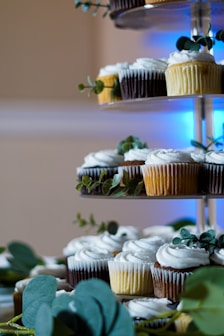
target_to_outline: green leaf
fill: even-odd
[[[180,234],[183,239],[190,239],[191,237],[191,233],[189,232],[190,231],[184,228],[183,227],[180,231]]]
[[[23,293],[23,313],[22,320],[23,324],[27,327],[34,328],[35,324],[38,308],[44,303],[50,306],[54,300],[57,286],[56,278],[52,276],[46,275],[38,275],[31,280],[26,287]]]
[[[115,235],[117,233],[119,225],[118,224],[116,221],[109,221],[107,225],[107,230],[110,234]]]
[[[206,281],[208,281],[219,287],[224,289],[224,269],[223,267],[215,266],[210,266],[206,267],[204,266],[193,272],[193,273],[190,277],[186,279],[185,284],[185,286],[186,290],[190,290],[192,288],[196,285],[200,285],[202,281],[202,279],[206,279]]]
[[[195,226],[196,224],[195,220],[188,218],[183,218],[176,220],[166,225],[173,227],[174,231],[178,231],[182,228],[186,226]]]
[[[179,245],[181,242],[181,238],[179,237],[174,237],[172,241],[173,244],[175,245]]]
[[[107,335],[110,336],[133,336],[135,335],[135,331],[133,322],[131,317],[127,310],[121,303],[117,303],[117,315],[116,319],[114,323],[111,327],[110,330]]]
[[[212,336],[213,335],[222,335],[223,333],[224,308],[224,289],[206,280],[203,281],[201,277],[201,283],[196,285],[190,289],[185,291],[181,296],[182,306],[183,311],[188,311],[192,318],[196,326],[206,335]]]
[[[83,281],[79,282],[76,288],[75,296],[78,300],[79,297],[83,299],[83,295],[84,296],[90,297],[97,301],[97,302],[101,308],[101,313],[104,319],[104,323],[105,335],[109,335],[108,333],[112,326],[117,315],[117,306],[115,297],[109,286],[105,281],[97,279],[90,279]]]
[[[52,316],[50,307],[45,303],[43,303],[39,308],[36,315],[35,325],[34,330],[35,328],[35,336],[50,336],[52,335],[53,327],[53,318]]]

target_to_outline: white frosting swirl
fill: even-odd
[[[161,59],[145,58],[137,58],[136,61],[129,66],[130,69],[141,69],[148,70],[161,71],[165,71],[165,70],[167,67],[167,62]]]
[[[143,229],[143,233],[144,237],[149,237],[158,236],[162,238],[165,242],[171,242],[174,235],[175,235],[175,231],[173,230],[172,226],[167,226],[169,225],[164,226],[152,225],[154,226],[150,226]]]
[[[179,51],[176,51],[171,53],[167,61],[169,66],[170,65],[182,63],[195,61],[206,62],[215,63],[214,56],[209,53],[201,51],[187,50],[183,50]]]
[[[28,284],[33,278],[32,276],[31,278],[27,278],[20,280],[15,283],[15,292],[17,292],[22,293]],[[61,290],[70,291],[71,289],[70,285],[69,285],[65,279],[56,278],[57,288],[57,290]]]
[[[98,239],[96,240],[94,245],[98,248],[103,250],[111,252],[120,251],[122,250],[122,247],[125,240],[125,236],[121,236],[109,234],[107,231],[98,236]]]
[[[147,250],[149,251],[140,250],[142,251],[133,251],[127,250],[129,251],[123,251],[119,253],[114,257],[114,261],[124,262],[127,263],[134,263],[143,264],[147,263],[147,264],[151,263],[151,264],[155,262],[155,253],[151,251]]]
[[[190,153],[179,150],[169,149],[157,149],[159,150],[154,150],[149,152],[146,159],[145,164],[160,164],[179,163],[188,163],[193,162],[193,160]]]
[[[110,150],[101,150],[96,152],[92,152],[85,156],[84,158],[84,162],[82,166],[83,168],[92,167],[114,167],[119,166],[122,161],[123,163],[123,155],[119,155],[117,152],[117,150],[112,150],[108,149]]]
[[[171,301],[166,298],[151,298],[146,297],[142,298],[136,299],[131,300],[126,303],[126,306],[129,312],[132,317],[138,317],[146,319],[149,319],[158,315],[164,312],[170,311],[172,309],[168,307],[168,304],[171,304]]]
[[[63,250],[63,254],[64,256],[68,256],[73,254],[77,251],[84,247],[90,246],[90,245],[94,244],[94,242],[97,238],[97,236],[91,235],[87,236],[83,236],[76,238],[72,239],[66,246]]]
[[[138,240],[129,240],[124,243],[122,250],[125,251],[131,250],[132,251],[139,251],[144,250],[153,252],[156,256],[156,253],[159,247],[164,244],[164,240],[160,237],[156,236],[153,236],[153,237],[137,239]]]
[[[99,250],[98,248],[92,247],[85,247],[80,250],[77,251],[73,257],[72,255],[73,260],[76,261],[91,261],[100,260],[113,259],[113,255],[110,252],[106,251]]]
[[[220,248],[222,249],[215,249],[214,253],[210,256],[210,259],[216,264],[220,265],[224,265],[224,248]]]
[[[224,152],[222,152],[210,151],[206,153],[205,158],[205,162],[209,163],[220,164],[224,164]]]
[[[184,269],[194,267],[198,267],[202,265],[210,265],[209,252],[202,248],[191,248],[185,245],[174,245],[166,243],[159,248],[156,254],[156,258],[160,265],[166,267],[170,267],[178,269]]]
[[[60,278],[66,278],[66,266],[63,264],[51,264],[47,265],[36,265],[30,272],[30,276],[33,277],[42,274],[47,275],[51,275]]]
[[[133,226],[118,226],[118,229],[116,234],[117,236],[121,236],[124,240],[137,239],[139,239],[143,234],[142,230]]]
[[[138,148],[134,148],[136,149],[131,149],[127,152],[124,153],[124,161],[136,161],[134,160],[141,161],[145,161],[150,150],[148,148],[144,148],[140,149]]]
[[[100,68],[98,76],[101,77],[101,76],[105,76],[109,75],[118,74],[120,70],[128,68],[130,63],[128,62],[119,62],[121,63],[110,64],[112,65],[107,65],[104,67]]]

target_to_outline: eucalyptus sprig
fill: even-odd
[[[181,36],[176,42],[176,46],[179,51],[184,50],[192,50],[199,51],[202,46],[207,48],[209,51],[215,44],[215,40],[224,42],[224,30],[219,30],[212,38],[211,33],[211,24],[209,24],[208,30],[205,36],[199,35],[193,35],[191,40],[190,38],[185,36]]]
[[[90,214],[89,219],[89,220],[86,219],[82,217],[83,216],[79,213],[77,213],[76,218],[73,222],[74,224],[78,224],[79,227],[87,227],[91,229],[92,228],[97,228],[97,233],[102,233],[106,231],[113,235],[116,234],[118,229],[119,225],[116,221],[112,220],[111,220],[107,222],[102,222],[98,224],[95,219],[93,214]]]
[[[208,254],[212,254],[216,248],[224,248],[224,234],[220,235],[217,239],[215,230],[211,229],[202,233],[198,236],[194,235],[196,234],[191,234],[190,231],[183,227],[180,231],[180,237],[174,237],[172,241],[173,244],[176,245],[184,244],[192,248],[193,247],[197,247],[204,248],[210,253]]]
[[[191,145],[202,150],[205,153],[211,150],[213,146],[217,147],[217,149],[223,149],[224,145],[224,143],[219,141],[222,140],[223,140],[223,136],[220,136],[216,138],[209,136],[207,136],[207,138],[210,142],[206,145],[204,145],[198,141],[194,140],[191,140]]]
[[[117,147],[118,153],[118,154],[123,155],[131,149],[135,149],[137,148],[139,149],[148,148],[148,144],[140,139],[139,137],[130,135],[131,136],[128,136],[124,139],[119,142]]]
[[[83,12],[88,12],[92,7],[96,9],[92,12],[93,16],[95,16],[97,15],[100,8],[106,9],[105,10],[102,16],[105,17],[107,16],[110,10],[110,4],[101,4],[101,2],[102,1],[98,0],[94,3],[90,0],[88,1],[74,0],[75,6],[75,8],[79,8],[81,7]]]
[[[117,79],[115,79],[113,84],[114,85],[110,86],[105,85],[103,81],[99,79],[93,81],[89,75],[87,78],[87,80],[88,84],[80,83],[78,85],[78,90],[84,93],[85,89],[89,89],[88,97],[89,96],[93,95],[91,94],[95,94],[97,95],[101,93],[105,89],[111,89],[111,99],[113,100],[116,98],[121,98],[121,93],[119,80]]]
[[[76,190],[81,191],[85,187],[89,194],[95,189],[101,187],[102,193],[105,196],[109,196],[117,198],[124,196],[137,196],[144,192],[145,188],[143,179],[135,178],[131,179],[126,171],[123,172],[122,185],[121,184],[121,178],[119,174],[114,174],[113,178],[110,178],[103,180],[104,175],[106,174],[106,170],[103,170],[100,175],[98,180],[93,180],[93,178],[87,175],[83,175],[81,181],[78,181],[78,184],[76,186]]]

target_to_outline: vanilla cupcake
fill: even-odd
[[[215,63],[214,56],[208,52],[191,50],[182,50],[171,53],[167,61],[168,62],[168,66],[165,72],[167,91],[168,96],[188,95],[195,94],[222,94],[222,66]]]
[[[153,294],[153,287],[151,273],[151,266],[153,263],[154,257],[154,253],[149,254],[149,251],[138,251],[134,252],[130,251],[123,251],[115,256],[114,260],[109,260],[108,262],[110,281],[110,285],[112,290],[115,294],[124,295],[132,295],[145,296]]]
[[[100,105],[116,101],[121,100],[120,86],[119,79],[119,72],[120,70],[128,68],[129,64],[128,62],[120,62],[122,63],[110,64],[112,65],[107,65],[104,67],[100,68],[98,75],[96,79],[97,80],[101,80],[104,84],[104,88],[102,92],[98,94],[98,102]],[[112,88],[115,84],[116,83],[118,91],[117,89],[115,96]]]
[[[165,243],[163,239],[161,237],[157,236],[152,236],[154,237],[142,238],[133,240],[129,240],[125,242],[124,242],[123,246],[122,251],[143,251],[141,250],[152,252],[150,253],[154,253],[155,259],[156,261],[156,253],[159,247]]]
[[[200,164],[194,161],[190,153],[178,150],[170,149],[160,149],[158,150],[150,151],[145,162],[145,165],[141,166],[147,196],[166,196],[189,195],[193,195],[198,193],[198,179],[200,167]]]
[[[174,302],[179,302],[179,296],[183,290],[185,281],[188,276],[192,274],[192,272],[200,267],[205,266],[210,264],[209,252],[203,248],[195,247],[189,247],[185,245],[175,245],[166,243],[159,248],[156,255],[157,260],[151,269],[154,289],[154,293],[155,297],[161,298],[165,297]]]
[[[91,278],[98,278],[108,283],[111,281],[109,281],[108,260],[113,260],[113,255],[109,252],[105,250],[102,250],[96,247],[86,247],[78,251],[74,255],[67,257],[68,277],[68,281],[72,288],[75,288],[80,281],[85,280]]]
[[[172,311],[169,305],[173,304],[172,303],[172,302],[166,298],[154,298],[145,297],[141,298],[133,299],[125,303],[125,305],[127,308],[135,324],[139,324],[141,321],[141,325],[145,327],[152,328],[156,328],[161,327],[166,323],[168,322],[168,318],[160,318],[153,320],[149,322],[147,321],[156,317],[163,313]],[[144,321],[146,321],[146,324],[144,324]]]
[[[165,76],[165,70],[167,67],[167,62],[161,59],[145,58],[137,58],[136,61],[130,64],[128,68],[120,71],[119,74],[119,79],[120,83],[121,93],[123,99],[130,99],[145,98],[159,96],[167,96]]]
[[[118,167],[123,160],[123,155],[120,155],[116,149],[111,149],[107,150],[102,150],[95,152],[90,153],[84,157],[84,163],[79,167],[76,170],[78,181],[82,180],[83,176],[88,176],[94,181],[98,181],[101,173],[106,170],[106,172],[102,180],[103,181],[109,178],[113,178],[114,174],[118,173]],[[102,189],[100,184],[99,186],[95,188],[89,192],[87,188],[85,187],[82,188],[81,191],[82,194],[102,194]]]
[[[99,235],[94,244],[95,247],[103,251],[106,251],[111,253],[114,255],[115,255],[123,250],[122,249],[123,245],[126,240],[126,239],[125,235],[111,234],[108,232],[106,231]]]
[[[202,165],[201,179],[202,187],[202,191],[208,194],[212,194],[223,195],[224,193],[224,152],[210,151],[206,153],[205,157],[205,161]]]

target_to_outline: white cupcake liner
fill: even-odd
[[[123,174],[125,170],[127,172],[130,179],[139,178],[143,177],[142,170],[140,165],[134,165],[132,166],[119,166],[118,169],[118,173],[121,179],[121,185],[123,185],[122,178],[123,180]]]
[[[151,274],[151,265],[153,264],[147,263],[135,263],[112,261],[108,261],[109,272],[111,289],[116,294],[139,295],[149,295],[153,293],[153,286]]]
[[[78,261],[74,259],[74,256],[71,256],[67,258],[67,262],[68,270],[71,271],[83,270],[89,272],[96,271],[102,269],[108,269],[108,259],[104,260],[100,260],[84,261]]]
[[[192,163],[173,163],[171,164],[158,165],[154,164],[155,165],[146,164],[141,166],[147,196],[157,196],[180,195],[191,195],[198,194],[199,175],[200,165]]]
[[[180,301],[179,300],[179,294],[183,291],[184,287],[184,284],[187,277],[192,274],[192,272],[176,271],[155,267],[154,268],[154,264],[151,268],[151,272],[153,281],[154,293],[155,297],[161,298],[165,297],[174,302]]]

